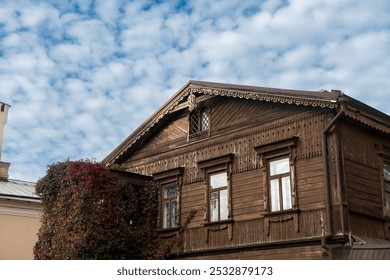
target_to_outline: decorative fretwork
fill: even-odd
[[[295,233],[299,231],[299,224],[298,215],[297,213],[293,213],[295,214],[278,216],[266,218],[265,217],[264,222],[265,233],[268,237],[270,233],[270,224],[272,223],[276,223],[285,222],[291,220],[293,220]]]
[[[192,112],[195,108],[197,104],[195,95],[192,92],[188,97],[187,101],[187,105],[190,111]]]
[[[233,225],[230,223],[226,225],[221,225],[216,227],[210,228],[205,227],[205,242],[207,243],[209,242],[209,238],[210,232],[215,232],[225,230],[227,229],[228,231],[228,239],[231,241],[233,238]]]
[[[336,100],[332,99],[326,99],[306,98],[290,96],[258,91],[244,91],[238,90],[214,89],[190,85],[190,86],[177,95],[169,104],[151,118],[146,126],[142,130],[132,137],[130,141],[121,146],[119,151],[106,161],[110,164],[112,164],[120,158],[131,146],[143,136],[158,122],[166,115],[180,108],[185,107],[192,106],[204,100],[214,96],[227,96],[241,98],[264,101],[268,102],[283,103],[308,106],[334,109],[337,108],[338,104]],[[195,93],[201,95],[194,100],[188,96],[194,96]],[[182,102],[186,97],[189,98],[188,102]]]

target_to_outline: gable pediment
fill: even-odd
[[[123,161],[130,153],[134,151],[132,148],[137,147],[137,151],[145,147],[145,143],[151,144],[152,140],[155,144],[164,142],[173,137],[177,137],[177,139],[184,139],[184,134],[188,133],[188,119],[177,117],[184,112],[189,112],[195,109],[198,105],[216,97],[222,97],[249,100],[263,101],[263,103],[271,103],[308,106],[309,107],[334,108],[338,107],[337,100],[339,93],[289,90],[266,88],[205,82],[190,81],[175,94],[164,104],[149,118],[111,153],[102,162],[109,165]],[[174,125],[178,130],[168,129]],[[150,137],[155,138],[150,141]],[[141,148],[140,143],[143,144]]]

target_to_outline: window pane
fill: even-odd
[[[219,173],[211,174],[210,177],[210,185],[211,189],[219,188],[222,187],[226,187],[227,185],[227,176],[226,172],[221,172],[223,173]]]
[[[214,192],[210,194],[210,221],[218,221],[218,192]]]
[[[388,216],[389,218],[390,214],[390,193],[385,193],[385,210],[386,216]]]
[[[289,168],[289,161],[290,160],[287,158],[282,159],[273,161],[270,162],[270,174],[271,176],[280,174],[287,173],[290,171]]]
[[[290,176],[287,176],[282,178],[282,187],[283,205],[283,210],[291,209],[292,208],[292,204],[291,189]]]
[[[207,111],[206,112],[205,110],[201,112],[201,129],[202,131],[207,130],[208,130],[209,126],[209,121]]]
[[[170,203],[171,202],[167,201],[163,203],[163,228],[168,228],[169,226],[169,221]]]
[[[226,189],[220,191],[220,220],[224,220],[228,219],[228,194]]]
[[[174,199],[171,203],[171,226],[173,227],[177,226],[178,217],[177,212],[177,201],[175,200]]]
[[[271,211],[278,211],[280,210],[280,206],[279,187],[279,180],[277,179],[275,179],[270,181],[270,186],[271,204]]]
[[[384,178],[385,180],[390,182],[390,165],[386,164],[384,166]]]
[[[164,190],[164,198],[167,198],[176,197],[176,187],[174,184],[173,186],[165,187]]]
[[[199,118],[198,113],[194,113],[191,115],[190,122],[190,133],[195,133],[199,131]]]

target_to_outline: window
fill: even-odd
[[[199,167],[204,170],[206,182],[205,186],[206,196],[205,206],[207,210],[205,217],[205,224],[223,221],[231,221],[231,211],[232,213],[231,204],[231,165],[235,154],[226,155],[198,162]]]
[[[214,173],[209,174],[209,189],[210,195],[209,193],[210,201],[210,222],[213,222],[228,219],[228,202],[227,179],[227,175],[226,170],[222,172]]]
[[[390,217],[390,164],[386,163],[385,162],[383,169],[384,187],[384,194],[385,202],[384,200],[386,212],[385,215],[389,217]]]
[[[296,188],[294,184],[295,180],[295,167],[294,163],[295,155],[295,149],[298,142],[298,137],[291,137],[270,143],[267,143],[254,148],[261,158],[261,163],[263,175],[264,203],[265,214],[291,210],[297,210]]]
[[[383,200],[382,205],[383,203],[383,217],[387,218],[388,220],[390,217],[390,147],[385,145],[376,145],[377,151],[378,151],[380,171],[381,181],[382,198]]]
[[[290,169],[289,158],[288,157],[269,161],[269,169],[270,207],[272,212],[276,211],[287,210],[292,209],[291,183]]]
[[[154,174],[153,179],[158,182],[159,190],[159,195],[160,199],[159,204],[159,210],[160,214],[159,223],[159,229],[177,229],[180,224],[180,191],[182,183],[182,176],[184,169],[183,167],[173,169]]]
[[[163,208],[162,213],[163,211],[162,218],[162,228],[167,228],[176,227],[178,224],[177,198],[177,188],[176,184],[168,184],[162,186],[163,192],[163,200],[162,204]]]
[[[209,116],[208,111],[207,109],[203,109],[199,111],[195,111],[190,114],[190,119],[189,124],[190,122],[190,127],[189,132],[190,130],[190,135],[194,135],[194,136],[198,135],[202,135],[207,133],[209,129]]]

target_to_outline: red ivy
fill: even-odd
[[[163,258],[159,253],[159,244],[157,240],[156,220],[157,214],[157,187],[150,183],[143,186],[132,185],[127,178],[112,172],[102,164],[86,160],[88,161],[69,161],[57,163],[49,166],[46,176],[39,180],[36,186],[36,191],[40,194],[43,206],[43,212],[42,225],[38,234],[38,241],[34,248],[34,255],[36,259],[144,259]]]

